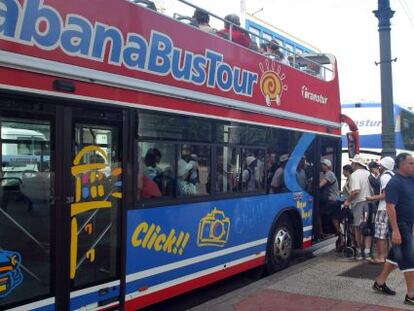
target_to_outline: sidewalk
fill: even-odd
[[[372,289],[373,280],[380,270],[382,266],[345,258],[339,255],[332,250],[328,252],[319,251],[316,257],[275,274],[213,300],[191,309],[195,311],[208,310],[230,310],[244,311],[259,310],[284,310],[295,311],[310,310],[315,311],[340,310],[353,311],[360,310],[369,311],[414,310],[414,308],[403,303],[406,291],[404,278],[401,272],[397,270],[391,274],[387,284],[398,292],[396,296],[387,296],[376,293]]]

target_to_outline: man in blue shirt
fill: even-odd
[[[395,163],[398,170],[397,174],[389,181],[385,189],[385,198],[387,211],[392,230],[392,248],[389,253],[381,273],[374,282],[373,289],[382,293],[389,295],[395,295],[395,292],[388,287],[385,282],[389,274],[397,267],[404,273],[407,288],[407,292],[404,303],[414,305],[414,241],[412,237],[414,220],[414,159],[409,153],[402,153],[397,156]]]

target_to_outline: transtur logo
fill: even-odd
[[[272,101],[276,103],[279,106],[281,103],[281,99],[282,93],[288,89],[287,85],[283,84],[283,80],[286,78],[285,74],[281,73],[281,66],[278,64],[275,72],[276,62],[272,61],[270,70],[269,62],[266,58],[266,68],[264,69],[261,63],[259,65],[262,75],[260,82],[260,88],[264,97],[266,101],[267,106],[271,106]]]
[[[327,104],[328,98],[320,94],[317,94],[310,91],[308,91],[307,87],[304,85],[303,85],[301,90],[302,96],[303,98],[319,103],[323,104]]]

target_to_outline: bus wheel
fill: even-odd
[[[287,267],[292,256],[294,242],[294,238],[292,224],[290,220],[287,216],[283,215],[278,219],[271,232],[270,238],[268,242],[267,252],[267,256],[266,269],[268,273],[273,273],[277,271],[281,270]]]

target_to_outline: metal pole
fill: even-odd
[[[391,55],[390,32],[391,29],[390,24],[390,20],[393,16],[395,12],[390,9],[389,0],[378,0],[378,10],[373,11],[379,22],[378,27],[380,47],[380,62],[375,64],[380,64],[381,80],[381,94],[382,116],[382,156],[388,156],[395,157],[396,152],[395,147],[394,111],[392,76]]]

